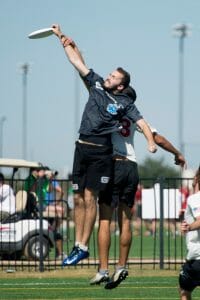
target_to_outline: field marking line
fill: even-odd
[[[77,287],[40,287],[40,289],[45,290],[77,290]],[[23,287],[9,287],[11,288],[5,287],[0,287],[0,291],[3,290],[24,290],[29,289],[34,290],[38,289],[35,287],[27,287],[29,288]],[[149,287],[128,287],[130,289],[139,289],[143,288],[154,289],[172,289],[177,288],[176,286],[164,287],[151,287],[147,286]],[[94,287],[81,287],[81,289],[88,290],[94,289]],[[122,286],[120,286],[120,289],[127,289],[127,286],[126,287]],[[101,288],[100,286],[99,289]]]

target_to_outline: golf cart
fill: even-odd
[[[0,255],[2,259],[19,259],[23,257],[27,259],[38,260],[48,257],[51,248],[54,247],[54,235],[51,227],[47,220],[39,217],[39,212],[37,212],[32,215],[28,216],[25,212],[28,197],[28,193],[23,188],[23,184],[24,180],[21,176],[27,174],[27,170],[29,173],[31,168],[41,167],[40,163],[17,159],[0,159],[0,164],[1,172],[4,173],[12,168],[12,174],[9,181],[9,185],[11,185],[15,192],[16,212],[8,217],[7,219],[0,223]],[[43,250],[41,255],[40,251],[41,247]]]

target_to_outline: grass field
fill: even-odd
[[[159,248],[160,246],[159,229],[155,237],[151,236],[143,236],[145,235],[137,236],[133,235],[133,239],[130,251],[129,258],[146,258],[150,259],[159,258]],[[165,229],[164,234],[164,256],[167,260],[167,258],[179,258],[184,259],[185,255],[186,255],[185,242],[184,238],[179,235],[175,237],[168,235],[168,233]],[[119,252],[118,246],[119,242],[119,235],[115,235],[114,232],[111,236],[111,242],[110,253],[109,257],[113,259],[119,256]],[[98,257],[97,248],[97,231],[96,227],[91,237],[89,246],[90,252],[90,257]],[[74,244],[74,233],[72,227],[70,230],[70,239],[66,240],[65,238],[64,250],[67,254],[71,250]]]
[[[89,286],[89,280],[95,273],[95,268],[87,269],[81,269],[77,268],[76,270],[67,269],[65,270],[40,273],[24,273],[20,272],[14,273],[0,273],[0,299],[65,299],[71,299],[75,300],[82,299],[127,299],[140,300],[144,299],[153,300],[162,300],[167,299],[172,300],[179,299],[177,285],[178,287],[178,271],[165,271],[137,270],[129,269],[129,277],[115,289],[111,290],[105,290],[104,285],[96,286]],[[193,294],[193,299],[198,300],[200,299],[200,289],[196,289]]]

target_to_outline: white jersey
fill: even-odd
[[[193,259],[198,260],[200,259],[200,229],[198,230],[189,231],[186,235],[186,239],[187,253],[187,259],[189,260]],[[195,218],[200,217],[200,191],[188,197],[187,203],[187,207],[185,213],[185,219],[188,224],[194,223],[193,222],[197,219]]]
[[[142,132],[138,127],[137,124],[132,122],[132,121],[125,117],[122,121],[122,127],[121,131],[112,133],[112,137],[113,151],[114,155],[119,155],[125,157],[131,161],[137,162],[136,161],[136,156],[134,148],[134,139],[135,131]],[[150,127],[152,133],[158,132],[154,128]]]
[[[15,213],[16,209],[15,204],[15,198],[13,190],[9,185],[5,184],[4,183],[1,187],[0,185],[0,211],[4,211],[10,213],[8,214],[12,214]]]

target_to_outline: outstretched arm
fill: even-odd
[[[147,140],[148,146],[148,150],[153,153],[157,151],[157,149],[156,144],[155,144],[153,135],[148,125],[144,119],[140,119],[135,123],[139,126]]]
[[[54,34],[58,37],[64,48],[64,50],[70,62],[78,71],[82,76],[86,76],[89,72],[89,70],[85,64],[84,60],[83,60],[79,50],[73,41],[69,42],[70,39],[65,35],[61,32],[60,26],[57,24],[53,24],[52,27]]]
[[[181,152],[176,149],[165,137],[157,133],[153,133],[154,140],[156,144],[165,150],[173,154],[174,154],[175,164],[180,166],[183,167],[186,165],[186,161],[184,157],[181,153]]]
[[[82,55],[82,54],[73,40],[69,37],[66,36],[62,38],[62,43],[64,47],[69,46],[67,45],[71,45],[79,58],[82,62],[84,65],[85,63],[84,59]],[[89,92],[89,87],[85,81],[83,79],[83,77],[80,78],[83,80],[83,82]]]

